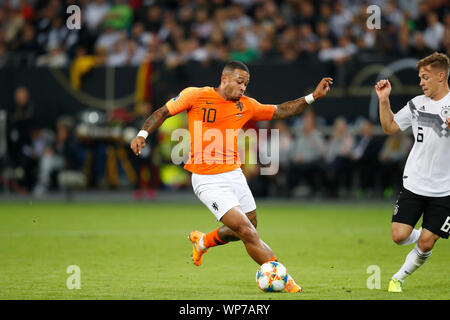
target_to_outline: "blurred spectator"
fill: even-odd
[[[382,13],[383,18],[389,23],[395,26],[396,30],[400,27],[403,22],[403,15],[396,5],[396,4],[393,0],[389,0],[383,8]]]
[[[273,129],[278,130],[279,136],[278,146],[274,147],[269,145],[267,146],[266,150],[271,150],[271,148],[278,150],[279,154],[279,166],[277,174],[268,176],[272,180],[273,193],[278,196],[284,197],[289,194],[288,179],[288,172],[290,164],[290,155],[292,146],[294,140],[289,127],[286,122],[281,120],[277,120],[273,125]],[[274,141],[269,138],[269,143]]]
[[[193,26],[193,30],[195,35],[202,41],[204,41],[209,38],[214,28],[214,23],[209,19],[208,12],[206,9],[201,9],[196,12],[195,24],[194,22]]]
[[[69,59],[66,53],[63,48],[57,45],[53,46],[48,46],[48,53],[42,55],[38,57],[36,61],[36,65],[39,67],[65,67],[69,64]]]
[[[131,34],[131,40],[133,40],[141,47],[147,49],[154,39],[154,35],[151,33],[145,30],[145,26],[144,23],[138,21],[134,25],[133,23]]]
[[[156,33],[161,29],[162,23],[162,11],[160,6],[154,5],[150,6],[147,10],[147,16],[143,19],[145,26],[146,31],[148,31],[152,33]]]
[[[299,48],[302,54],[303,53],[305,54],[304,55],[309,57],[315,53],[316,49],[316,45],[318,41],[318,36],[314,33],[312,28],[310,24],[304,24],[300,25],[299,30]]]
[[[351,59],[353,55],[354,55],[359,51],[356,45],[350,41],[349,37],[341,37],[338,41],[338,46],[333,48],[330,40],[325,38],[320,40],[319,46],[320,48],[318,55],[319,60],[325,62],[331,60],[337,64],[341,64]]]
[[[428,49],[426,45],[423,33],[419,32],[416,32],[413,37],[415,37],[413,41],[414,45],[411,49],[411,54],[416,57],[418,58],[422,58],[432,53],[432,50]]]
[[[260,41],[258,50],[260,54],[259,59],[264,62],[274,62],[278,60],[279,60],[279,56],[275,49],[274,50],[274,45],[272,39],[269,37],[265,37]]]
[[[156,154],[151,152],[152,144],[156,143],[156,135],[151,135],[147,146],[143,148],[141,154],[137,157],[129,150],[130,158],[137,175],[136,183],[134,187],[134,197],[138,200],[142,199],[145,196],[151,199],[155,197],[155,187],[159,187],[159,178],[158,169],[153,160]],[[150,115],[152,111],[152,107],[151,103],[147,101],[144,101],[138,105],[136,109],[136,118],[132,126],[136,128],[141,128],[146,120]]]
[[[379,172],[379,164],[378,155],[381,148],[381,144],[378,138],[373,135],[373,124],[368,120],[363,120],[361,124],[360,137],[352,151],[352,159],[356,167],[360,190],[365,194],[372,195],[374,194],[376,185],[376,177]]]
[[[127,45],[127,58],[126,65],[131,66],[139,66],[144,59],[144,57],[146,54],[146,50],[135,41],[133,40],[127,40],[126,47]]]
[[[185,38],[190,36],[191,28],[193,24],[194,20],[194,13],[193,9],[190,5],[186,4],[181,6],[178,10],[178,14],[176,18],[177,18],[178,25],[182,31],[183,35]]]
[[[351,59],[358,51],[358,50],[357,46],[353,43],[352,43],[348,37],[341,37],[338,41],[338,46],[335,51],[335,54],[334,61],[339,64]]]
[[[17,43],[16,49],[18,53],[35,55],[39,53],[40,53],[40,48],[37,43],[36,41],[35,32],[33,25],[29,24],[25,24],[21,32],[21,36]]]
[[[399,34],[398,32],[397,49],[397,53],[402,56],[407,56],[410,54],[410,50],[411,42],[410,40],[411,36],[410,31],[407,25],[403,24],[400,29]]]
[[[300,44],[298,40],[298,29],[293,25],[286,27],[281,35],[277,40],[277,50],[281,57],[284,62],[291,62],[297,60],[299,54],[300,48]]]
[[[349,132],[345,118],[338,118],[334,121],[332,134],[328,144],[327,151],[325,157],[327,166],[329,186],[329,191],[328,195],[334,197],[338,196],[341,187],[340,183],[342,181],[345,192],[349,194],[352,186],[353,172],[351,156],[351,152],[354,146],[354,138],[350,132]]]
[[[45,46],[51,48],[59,47],[66,51],[68,51],[77,43],[78,39],[78,34],[77,30],[69,30],[66,26],[62,18],[60,17],[56,17],[52,20],[50,29],[46,37],[47,39]]]
[[[208,50],[207,50],[203,47],[201,47],[199,42],[198,39],[194,38],[189,38],[182,42],[181,41],[181,45],[178,49],[179,52],[181,56],[182,61],[185,62],[191,61],[202,62],[207,61],[209,57]]]
[[[35,22],[36,30],[36,38],[39,45],[43,50],[47,45],[49,32],[51,28],[53,20],[58,17],[58,13],[61,12],[61,4],[57,1],[49,1],[45,7],[38,11],[37,18]]]
[[[186,113],[182,113],[169,118],[162,124],[157,134],[158,144],[157,142],[155,153],[159,158],[157,162],[158,163],[159,175],[162,186],[167,189],[175,190],[186,187],[190,181],[190,175],[181,167],[183,166],[174,165],[172,161],[172,153],[173,147],[179,143],[186,146],[182,149],[186,150],[188,145],[187,139],[184,139],[180,142],[171,141],[171,135],[174,130],[180,128],[187,128],[188,124],[188,118]],[[187,160],[187,154],[184,154],[185,160]]]
[[[127,36],[122,32],[120,31],[116,31],[113,27],[108,27],[104,29],[104,30],[99,36],[96,41],[95,46],[97,48],[102,47],[106,49],[109,52],[113,51],[114,46],[118,41],[122,39]]]
[[[324,158],[326,151],[326,142],[321,133],[316,129],[315,116],[314,112],[311,110],[306,110],[302,118],[302,125],[301,132],[295,135],[294,141],[292,145],[291,153],[290,157],[291,161],[290,167],[288,171],[288,183],[289,189],[292,193],[299,182],[304,183],[305,181],[309,189],[309,195],[312,196],[322,190],[324,179]]]
[[[33,191],[34,195],[38,197],[42,197],[50,190],[56,190],[60,187],[64,187],[68,184],[68,179],[74,180],[75,179],[79,180],[83,186],[85,178],[81,171],[83,163],[80,150],[77,142],[73,134],[73,120],[63,116],[57,123],[56,137],[48,138],[43,151],[39,160],[39,167],[37,183]],[[51,134],[47,130],[47,135]],[[60,186],[61,182],[65,185]]]
[[[126,45],[127,41],[124,37],[114,43],[113,49],[108,56],[106,63],[107,66],[115,67],[122,66],[126,65],[126,63],[128,59],[128,54],[127,47]]]
[[[26,162],[23,168],[25,172],[26,184],[26,188],[36,194],[37,190],[39,189],[39,183],[42,178],[42,172],[40,167],[40,163],[43,158],[50,152],[52,145],[55,141],[55,137],[54,133],[50,129],[38,127],[35,126],[32,130],[31,140],[31,144],[23,146],[23,152],[26,157]]]
[[[82,84],[82,79],[93,67],[98,66],[104,65],[106,61],[106,50],[101,47],[97,48],[97,55],[88,55],[84,47],[80,46],[76,52],[75,58],[70,69],[70,76],[72,88],[76,89],[80,89]]]
[[[0,17],[4,16],[3,17],[7,23],[5,23],[3,27],[4,29],[6,42],[9,43],[13,41],[19,34],[21,29],[25,23],[25,19],[22,16],[18,10],[14,10],[13,8],[10,8],[3,13],[5,14],[0,14]]]
[[[337,43],[337,39],[334,35],[334,34],[330,32],[329,26],[327,22],[323,21],[319,21],[316,25],[315,29],[317,34],[318,38],[323,39],[328,39],[332,45]]]
[[[419,31],[423,31],[426,29],[427,25],[427,15],[429,11],[429,6],[428,1],[420,1],[418,8],[418,12],[417,16],[414,21],[414,24],[415,30]]]
[[[421,0],[398,0],[397,2],[400,9],[402,11],[409,17],[413,20],[417,18],[419,14],[419,3],[423,1]]]
[[[131,25],[133,17],[133,12],[131,7],[123,0],[114,0],[112,5],[103,17],[102,27],[111,27],[117,30],[122,30],[129,29]]]
[[[429,49],[436,50],[440,49],[442,40],[444,36],[444,28],[443,23],[439,22],[437,14],[434,12],[430,12],[427,16],[427,20],[428,24],[425,30],[424,34],[424,38],[425,44]]]
[[[39,59],[39,65],[64,66],[66,59],[75,60],[76,50],[80,45],[88,49],[104,47],[112,65],[136,65],[146,57],[151,60],[165,63],[170,69],[191,61],[198,61],[204,63],[227,60],[231,57],[246,62],[258,60],[264,61],[293,62],[306,59],[316,59],[320,61],[332,61],[338,64],[348,61],[359,51],[369,54],[390,53],[422,57],[435,50],[450,51],[450,18],[445,1],[417,0],[375,0],[369,3],[382,7],[382,31],[367,29],[367,2],[345,0],[335,1],[285,0],[277,1],[245,0],[233,1],[219,0],[209,1],[203,0],[172,2],[132,0],[83,0],[75,3],[81,6],[83,14],[83,26],[81,30],[67,30],[64,22],[66,18],[64,5],[75,2],[52,0],[29,2],[22,0],[10,5],[0,5],[0,63],[7,64],[8,60],[18,64],[32,65]],[[122,39],[135,41],[124,44]],[[142,49],[148,50],[148,54],[142,54]],[[117,42],[122,42],[120,51]]]
[[[318,60],[322,62],[330,61],[334,60],[334,55],[335,55],[333,50],[331,41],[330,40],[326,38],[322,38],[319,42],[319,47],[320,49],[318,53]]]
[[[298,13],[295,17],[294,15],[293,23],[296,25],[307,25],[312,28],[316,23],[316,20],[315,9],[311,1],[302,1],[304,2],[300,4]]]
[[[223,27],[225,34],[228,39],[232,39],[241,27],[246,28],[251,27],[252,23],[251,18],[246,15],[243,7],[237,4],[234,4],[229,7],[228,12],[228,16],[224,23]]]
[[[325,22],[327,25],[330,21],[332,16],[332,6],[331,8],[332,2],[324,2],[320,4],[319,13],[320,11],[320,21]]]
[[[94,0],[89,2],[83,10],[85,23],[91,33],[96,33],[98,28],[101,24],[106,14],[110,8],[110,3],[106,0]]]
[[[259,55],[258,51],[255,51],[257,50],[251,48],[247,48],[245,41],[243,38],[239,37],[239,38],[234,39],[232,43],[232,48],[231,52],[229,56],[229,60],[236,60],[241,61],[245,63],[247,63],[257,59]]]
[[[443,50],[449,57],[450,53],[450,13],[447,13],[445,17],[445,27],[443,43]]]
[[[30,99],[28,89],[25,87],[18,87],[14,93],[14,105],[12,110],[10,111],[8,119],[8,154],[12,166],[17,167],[24,167],[28,157],[23,152],[24,147],[31,144],[31,129],[33,125],[35,109],[34,104]]]
[[[392,194],[396,194],[401,188],[402,184],[402,177],[404,164],[409,153],[412,143],[411,139],[401,131],[399,131],[395,134],[391,135],[386,139],[380,152],[379,159],[381,166],[381,173],[382,171],[381,179],[382,187],[386,196],[390,197]]]
[[[337,37],[341,37],[345,35],[345,31],[347,27],[351,24],[353,16],[350,10],[349,10],[343,6],[342,1],[335,1],[333,9],[334,9],[329,21],[330,29],[335,35]]]

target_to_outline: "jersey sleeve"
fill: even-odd
[[[198,92],[199,88],[192,87],[188,87],[180,92],[180,94],[176,97],[169,100],[166,104],[167,107],[171,115],[173,116],[183,111],[188,110],[191,108],[197,97]]]
[[[249,97],[249,102],[253,111],[253,115],[252,119],[257,121],[272,120],[273,116],[274,113],[276,109],[276,105],[268,104],[262,104],[257,101],[257,100],[250,98]]]
[[[411,126],[412,122],[412,117],[411,110],[408,104],[394,114],[394,120],[398,125],[401,130],[404,131]]]

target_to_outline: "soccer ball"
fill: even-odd
[[[256,281],[258,286],[262,291],[267,292],[278,292],[283,290],[288,280],[288,275],[287,270],[281,263],[277,262],[266,262],[259,267],[256,274]]]

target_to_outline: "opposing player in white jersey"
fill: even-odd
[[[403,188],[398,197],[392,219],[392,235],[393,241],[400,245],[415,244],[415,248],[408,254],[404,263],[397,273],[393,275],[388,288],[388,292],[402,292],[402,286],[404,279],[420,267],[430,256],[436,241],[440,238],[448,239],[450,232],[450,172],[449,168],[450,152],[450,97],[448,81],[450,64],[449,59],[445,54],[434,53],[419,61],[417,65],[421,87],[425,95],[416,96],[395,114],[391,111],[389,97],[391,86],[388,80],[381,80],[375,86],[379,101],[379,109],[380,121],[385,133],[389,135],[401,130],[411,127],[415,141],[406,163],[403,176]],[[421,230],[414,228],[423,213],[423,221]]]

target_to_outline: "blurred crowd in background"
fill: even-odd
[[[103,66],[138,66],[145,62],[159,62],[172,69],[188,62],[206,63],[238,60],[248,63],[288,63],[308,59],[339,64],[363,54],[421,58],[434,51],[450,54],[450,14],[447,0],[310,1],[306,0],[185,0],[173,1],[139,0],[0,0],[0,68],[7,66],[72,67],[76,65]],[[120,188],[125,180],[125,187],[134,189],[136,198],[155,197],[155,190],[188,188],[190,184],[188,173],[170,162],[171,147],[170,134],[174,128],[186,126],[186,118],[172,117],[151,137],[150,146],[139,158],[132,155],[125,139],[119,143],[110,140],[93,143],[80,135],[80,120],[62,115],[53,129],[36,127],[33,120],[35,107],[26,87],[18,87],[14,93],[14,103],[8,116],[8,170],[1,175],[2,190],[42,196],[52,191],[76,188]],[[291,123],[280,121],[269,122],[265,127],[280,130],[280,166],[278,174],[265,176],[259,174],[260,165],[244,165],[243,169],[255,196],[326,197],[391,197],[401,187],[403,166],[412,144],[412,137],[401,133],[388,137],[374,133],[374,124],[362,118],[351,124],[344,118],[338,118],[326,131],[324,122],[310,109]],[[381,8],[381,31],[367,28],[367,6],[375,4]],[[81,8],[81,29],[69,30],[65,24],[69,15],[65,8],[75,4]],[[126,124],[138,130],[153,108],[150,101],[144,101],[140,111]],[[130,131],[129,136],[134,137],[137,131]]]
[[[173,164],[172,157],[173,147],[181,142],[171,140],[171,133],[178,128],[187,128],[187,115],[182,113],[165,121],[157,133],[150,136],[147,146],[138,158],[129,150],[129,143],[150,113],[151,104],[143,103],[138,116],[130,118],[125,128],[122,123],[117,127],[93,126],[90,122],[101,124],[103,115],[95,112],[88,112],[78,120],[64,115],[57,120],[56,131],[34,125],[34,105],[25,86],[15,90],[15,110],[8,118],[8,161],[10,165],[9,186],[10,191],[26,194],[31,193],[38,197],[45,196],[48,192],[83,188],[93,189],[134,189],[136,198],[148,197],[153,198],[156,190],[163,189],[175,190],[188,188],[190,184],[189,174],[180,166]],[[332,127],[326,126],[324,119],[315,115],[313,108],[309,108],[290,125],[285,121],[249,122],[244,129],[278,129],[279,140],[268,138],[259,145],[257,141],[239,140],[244,172],[255,197],[301,197],[352,198],[357,197],[390,198],[401,188],[403,167],[412,144],[412,137],[402,132],[388,137],[376,133],[374,124],[362,117],[350,125],[344,117],[336,118]],[[265,165],[279,167],[274,175],[261,175],[262,161],[251,161],[261,156],[260,147],[266,145],[269,150],[279,150],[279,164],[270,163]],[[90,128],[97,131],[96,135],[87,136],[86,132]],[[119,133],[114,134],[116,127]],[[271,143],[279,144],[271,147]]]
[[[164,62],[168,67],[174,67],[189,61],[205,63],[212,61],[239,60],[245,62],[290,62],[302,59],[315,59],[340,63],[359,53],[375,53],[422,57],[433,51],[450,53],[450,14],[447,0],[339,0],[312,1],[308,0],[154,0],[1,0],[0,5],[0,67],[10,63],[43,66],[69,66],[75,59],[86,56],[91,57],[96,65],[119,66],[138,65],[144,60]],[[81,8],[81,30],[70,30],[65,26],[69,15],[65,9],[74,4]],[[367,19],[373,12],[367,12],[367,5],[376,5],[380,7],[382,32],[367,27]]]

